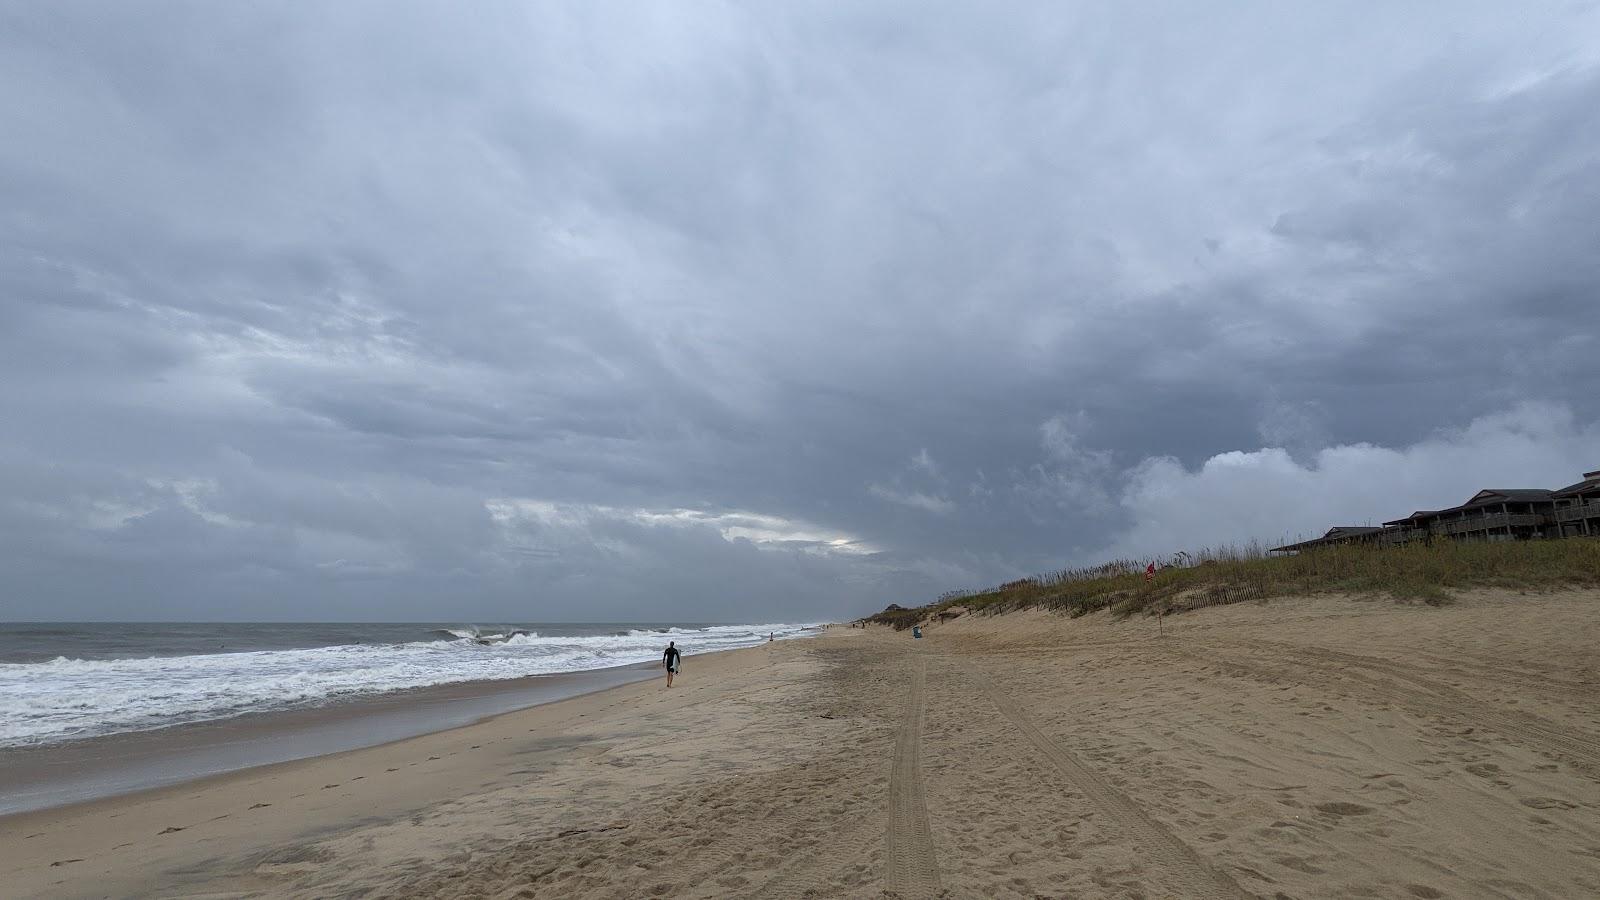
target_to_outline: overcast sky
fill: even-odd
[[[1460,502],[1481,487],[1557,487],[1600,465],[1600,20],[1595,3],[1141,4],[78,3],[25,0],[0,7],[0,618],[799,621],[856,614],[1070,564],[1304,535]]]

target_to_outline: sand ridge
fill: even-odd
[[[836,628],[823,637],[689,659],[678,688],[649,681],[409,741],[64,810],[0,819],[0,881],[19,896],[856,897],[1600,897],[1600,676],[1593,647],[1600,636],[1600,594],[1480,593],[1444,609],[1329,597],[1203,610],[1156,623],[1028,613],[950,621],[916,642],[906,633]]]

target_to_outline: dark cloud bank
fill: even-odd
[[[1104,4],[1093,8],[964,6],[491,4],[229,4],[5,3],[0,15],[0,618],[807,619],[844,615],[1070,563],[1301,534],[1457,501],[1481,486],[1555,486],[1600,463],[1600,15],[1593,6],[1449,3],[1349,7]]]

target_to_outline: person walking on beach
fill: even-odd
[[[667,688],[672,686],[674,675],[679,671],[680,657],[680,652],[675,646],[675,641],[669,641],[668,647],[664,650],[663,657],[664,665],[667,671]]]

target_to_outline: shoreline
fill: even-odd
[[[0,749],[0,819],[114,798],[277,764],[319,758],[469,726],[505,714],[604,691],[654,677],[658,667],[648,662],[511,679],[470,681],[395,690],[297,709],[275,710],[139,731],[121,732],[38,746]],[[700,657],[735,651],[713,651]]]
[[[559,806],[542,807],[539,802],[571,798],[568,790],[540,798],[541,776],[577,761],[581,764],[625,740],[660,728],[661,717],[731,695],[786,661],[807,658],[809,641],[793,640],[689,656],[694,663],[669,692],[649,668],[624,683],[486,717],[472,723],[356,749],[209,775],[192,780],[0,817],[0,881],[19,897],[181,896],[229,871],[250,883],[305,868],[301,856],[308,840],[381,825],[409,828],[433,825],[435,811],[475,807],[484,791],[515,795],[519,812],[564,815]],[[263,888],[265,895],[281,895],[275,888]]]
[[[1600,589],[1546,595],[1509,590],[1479,591],[1443,608],[1331,595],[1203,608],[1163,622],[1095,613],[1075,618],[1039,611],[959,618],[927,627],[921,640],[885,628],[833,629],[814,639],[698,656],[670,690],[654,679],[504,714],[475,724],[371,747],[0,820],[0,881],[15,898],[403,896],[463,900],[762,897],[1278,897],[1600,896],[1600,714],[1594,706]]]

